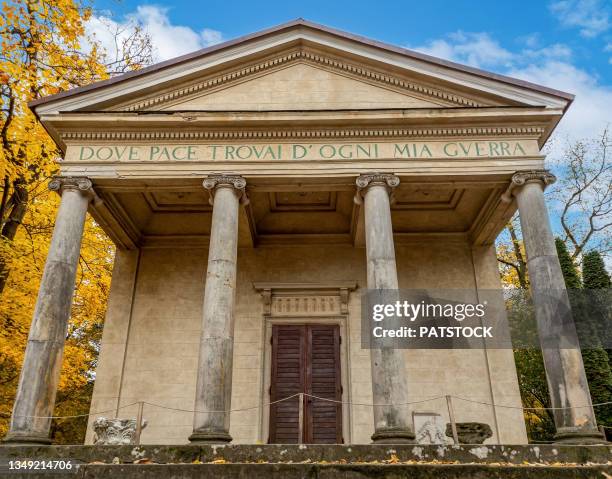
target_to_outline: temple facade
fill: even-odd
[[[50,185],[62,198],[32,325],[8,439],[13,442],[48,443],[52,415],[84,221],[89,212],[116,244],[116,257],[91,410],[87,442],[93,442],[92,422],[98,417],[136,418],[138,402],[145,402],[143,444],[216,443],[354,443],[415,441],[415,417],[428,413],[449,421],[447,395],[476,401],[453,401],[456,421],[488,423],[493,433],[489,443],[519,444],[527,441],[512,350],[483,348],[470,350],[364,350],[361,343],[361,294],[366,289],[428,288],[472,290],[476,302],[480,291],[501,288],[493,241],[514,213],[519,210],[540,331],[556,318],[541,290],[565,291],[542,192],[555,179],[546,169],[541,149],[573,99],[569,94],[449,62],[299,20],[95,84],[35,101],[31,107],[65,154]],[[543,353],[554,407],[558,441],[586,442],[599,439],[579,351],[550,349]],[[312,399],[281,401],[301,392],[329,400]]]

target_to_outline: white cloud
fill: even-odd
[[[561,136],[567,136],[571,139],[594,137],[599,134],[612,120],[612,86],[599,83],[597,78],[567,62],[554,60],[549,60],[507,70],[508,75],[575,94],[576,99],[560,123],[557,133]]]
[[[604,48],[604,52],[612,52],[612,42],[608,43],[607,44]],[[608,60],[609,63],[612,64],[612,56],[610,56]]]
[[[610,4],[599,0],[560,0],[552,2],[549,6],[550,10],[559,20],[565,26],[579,28],[582,36],[589,37],[594,37],[609,30],[611,26],[610,17]]]
[[[537,48],[528,48],[539,44],[531,38],[523,43],[529,47],[516,51],[506,48],[487,33],[474,33],[458,32],[413,48],[419,51],[450,60],[497,72],[563,91],[575,94],[576,99],[557,129],[557,135],[575,139],[595,136],[612,121],[612,85],[602,84],[597,77],[578,67],[572,63],[572,50],[564,44],[554,44]]]
[[[154,49],[154,61],[161,61],[172,58],[221,42],[223,38],[221,32],[209,28],[205,28],[198,32],[187,26],[176,25],[172,24],[168,16],[168,10],[162,7],[147,5],[140,5],[134,11],[118,21],[114,19],[107,13],[102,13],[92,16],[85,26],[87,35],[95,37],[97,41],[107,52],[115,52],[115,36],[113,32],[119,32],[119,41],[127,36],[134,25],[138,25],[150,35]],[[88,48],[87,41],[84,48]]]
[[[476,67],[489,66],[509,65],[513,58],[513,54],[500,46],[498,42],[494,40],[486,33],[468,33],[459,31],[454,33],[449,34],[447,38],[433,40],[429,44],[414,48],[422,52],[436,57],[443,58]]]
[[[206,28],[201,31],[200,35],[202,39],[205,46],[210,46],[219,43],[223,40],[221,32],[211,29]]]
[[[540,43],[540,37],[539,33],[535,32],[518,38],[517,40],[518,40],[526,45],[527,47],[532,48],[536,48]]]

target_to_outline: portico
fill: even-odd
[[[492,443],[525,443],[526,437],[512,350],[436,350],[360,349],[360,292],[366,289],[428,288],[471,289],[476,299],[480,291],[500,288],[493,241],[518,207],[534,296],[549,289],[561,292],[556,300],[568,304],[544,201],[543,190],[554,178],[546,170],[540,149],[571,102],[571,95],[409,52],[300,20],[114,79],[36,102],[31,106],[66,155],[51,186],[63,195],[30,335],[8,440],[16,442],[47,442],[50,421],[31,418],[52,414],[84,215],[87,209],[118,246],[91,412],[114,410],[117,417],[135,417],[134,401],[153,403],[145,412],[149,425],[142,434],[144,443],[227,442],[297,442],[297,400],[279,408],[269,404],[298,391],[337,401],[332,408],[306,403],[307,435],[314,442],[414,442],[413,412],[426,411],[448,416],[445,402],[427,399],[452,394],[491,404],[456,404],[460,420],[487,422],[494,432]],[[544,354],[553,407],[569,408],[555,415],[559,441],[587,442],[599,440],[580,353],[550,349]],[[543,337],[555,318],[551,306],[536,300],[537,322]]]

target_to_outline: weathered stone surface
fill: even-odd
[[[91,412],[114,410],[117,404],[124,405],[147,398],[148,402],[193,411],[194,405],[206,267],[207,250],[186,248],[143,249],[133,304],[130,299],[130,285],[134,278],[133,270],[115,270],[113,278],[121,287],[112,292],[113,321],[105,323],[105,334],[111,338],[123,338],[128,343],[125,362],[123,345],[110,345],[105,353],[103,343],[100,370],[105,375],[97,378]],[[346,245],[314,245],[307,247],[291,247],[239,248],[233,362],[232,408],[251,407],[265,402],[270,374],[264,358],[270,344],[266,333],[265,304],[260,291],[253,289],[253,282],[264,280],[286,283],[320,283],[353,279],[363,288],[366,283],[366,260],[364,250]],[[486,360],[482,351],[454,350],[406,350],[405,354],[410,400],[420,400],[449,393],[460,397],[473,396],[491,402]],[[439,241],[395,245],[400,288],[429,287],[462,288],[472,284],[465,281],[473,274],[468,243]],[[370,353],[359,348],[360,290],[349,293],[346,334],[342,334],[343,355],[342,374],[345,398],[358,403],[372,404]],[[143,431],[142,442],[148,444],[184,444],[193,430],[193,413],[172,411],[146,405],[144,413],[150,425]],[[495,397],[496,404],[521,406],[511,350],[498,350],[490,380],[499,392]],[[230,432],[234,442],[255,444],[267,442],[267,417],[256,410],[232,412]],[[345,406],[344,438],[347,443],[369,444],[373,429],[372,406]],[[519,410],[499,408],[500,442],[516,445],[526,440],[522,418]],[[455,407],[458,421],[479,421],[489,423],[497,437],[493,408],[456,400]],[[407,408],[409,415],[414,411],[437,412],[448,422],[445,400],[418,403]],[[496,262],[492,252],[492,259],[485,269],[499,281]],[[135,417],[135,407],[119,410],[120,417]],[[125,332],[132,303],[131,334],[126,339]],[[122,372],[123,378],[120,401],[116,398]],[[320,317],[309,317],[310,321],[320,321]],[[90,428],[88,444],[94,435]],[[465,389],[466,381],[470,386],[468,395]]]
[[[543,192],[544,186],[554,181],[554,176],[544,171],[517,172],[513,177],[514,193],[518,204],[521,226],[527,257],[527,262],[538,330],[546,372],[552,407],[556,408],[553,413],[558,440],[579,443],[600,442],[605,440],[597,428],[587,381],[564,279],[557,255]]]
[[[93,424],[93,428],[95,433],[94,440],[94,445],[136,445],[137,419],[126,419],[112,418],[108,419],[103,417],[98,417]],[[142,429],[146,428],[147,422],[143,420],[142,425]]]
[[[204,187],[210,191],[213,208],[212,224],[204,298],[204,306],[197,381],[193,432],[189,441],[196,442],[224,443],[233,440],[229,434],[230,414],[223,412],[231,409],[233,347],[237,260],[239,199],[244,198],[245,181],[242,177],[227,175],[212,175],[204,181]]]
[[[444,425],[442,416],[438,414],[417,413],[413,415],[415,431],[415,438],[417,443],[422,444],[444,444],[448,442],[444,435]]]
[[[367,265],[367,289],[384,290],[397,290],[399,286],[397,272],[390,204],[390,190],[400,184],[396,175],[382,174],[361,175],[356,182],[360,193],[364,196],[366,251]],[[404,351],[391,347],[377,347],[370,350],[373,398],[373,405],[407,403],[408,393]],[[381,443],[397,443],[415,440],[407,407],[396,406],[373,406],[375,430],[371,440]]]
[[[612,446],[606,445],[578,446],[541,444],[537,445],[481,445],[477,446],[463,445],[422,445],[406,444],[384,445],[375,444],[365,445],[211,445],[189,444],[184,445],[98,446],[24,446],[6,445],[0,448],[0,464],[5,464],[8,460],[20,458],[59,459],[73,459],[79,462],[99,462],[111,463],[115,457],[123,463],[130,463],[138,459],[147,458],[156,463],[190,463],[194,461],[209,462],[221,458],[231,463],[243,463],[263,461],[273,463],[310,461],[315,462],[328,461],[367,462],[387,460],[393,454],[401,461],[431,461],[436,460],[467,463],[538,463],[607,464],[612,456]]]
[[[574,479],[604,477],[603,473],[612,469],[607,466],[547,466],[517,466],[414,464],[379,464],[373,465],[331,464],[204,464],[154,465],[83,465],[75,477],[86,479],[118,478],[137,479],[144,477],[155,479],[188,479],[192,478],[241,479],[248,477],[252,479],[285,479],[289,477],[314,477],[322,479],[333,479],[340,477],[348,479],[381,478],[401,479],[408,477],[416,479],[462,479],[466,478],[493,479]],[[63,477],[74,477],[74,474],[67,474]],[[24,478],[31,478],[31,475],[24,475]]]
[[[53,234],[40,286],[30,331],[9,430],[5,440],[18,443],[50,443],[49,434],[60,373],[65,340],[75,284],[76,273],[86,213],[91,196],[90,191],[92,184],[88,178],[56,178],[50,182],[49,189],[62,191],[62,199],[57,215]]]
[[[493,434],[491,428],[488,424],[475,422],[456,423],[458,439],[460,444],[483,444],[486,439],[490,438]],[[447,437],[453,437],[452,432],[452,425],[448,422],[445,432]]]

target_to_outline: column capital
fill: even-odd
[[[400,184],[400,180],[398,176],[388,173],[370,173],[361,175],[356,179],[357,191],[354,201],[358,204],[361,204],[361,200],[368,188],[375,185],[384,186],[389,194],[391,194],[392,190]]]
[[[547,170],[529,170],[525,171],[521,171],[517,172],[512,176],[510,184],[501,198],[503,202],[510,203],[514,194],[523,186],[530,183],[541,183],[543,190],[549,185],[554,183],[556,180],[556,176]]]
[[[56,191],[61,194],[67,190],[75,190],[89,197],[90,200],[95,197],[92,181],[87,177],[57,176],[52,178],[48,185],[49,191]]]
[[[237,194],[242,204],[248,204],[248,198],[245,191],[246,181],[242,176],[229,174],[211,174],[203,180],[203,187],[209,191],[210,195],[209,203],[212,205],[214,201],[214,195],[217,189],[222,187],[233,188],[235,193]]]

